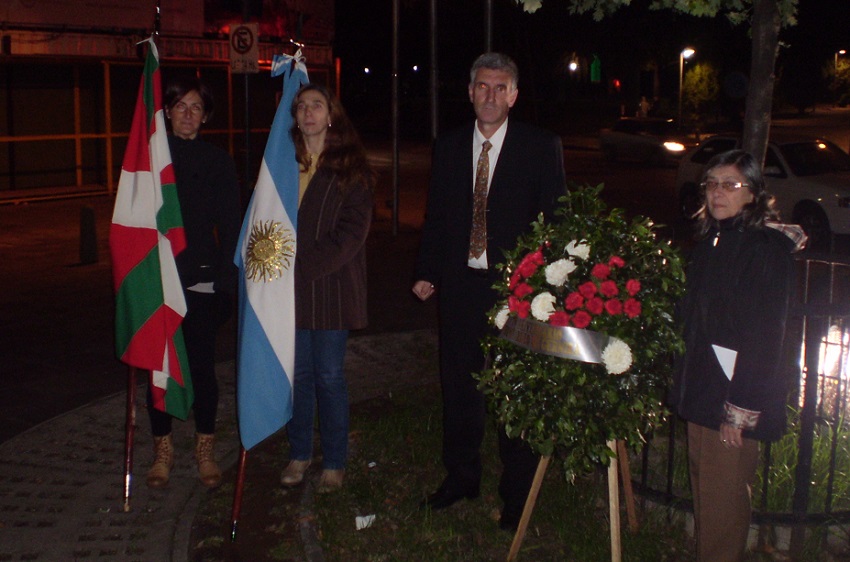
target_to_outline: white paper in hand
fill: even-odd
[[[712,344],[712,347],[719,362],[727,378],[731,381],[733,377],[737,355],[737,351],[727,348]]]
[[[376,517],[373,513],[372,515],[360,516],[356,516],[355,521],[356,525],[356,529],[359,530],[365,529],[371,526],[375,520]]]

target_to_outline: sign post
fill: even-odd
[[[236,74],[255,73],[259,72],[258,23],[243,23],[232,27],[230,35],[230,52],[231,72]]]
[[[243,204],[248,200],[252,187],[251,174],[250,137],[250,101],[249,74],[255,74],[259,72],[259,58],[258,37],[259,27],[258,23],[245,22],[231,28],[229,45],[231,74],[243,74],[245,93],[245,137],[244,156],[245,160],[242,187],[242,196]]]

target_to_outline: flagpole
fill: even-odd
[[[158,38],[160,34],[161,24],[161,0],[157,0],[156,5],[155,11],[154,34]]]
[[[283,75],[283,95],[276,110],[258,177],[243,223],[234,260],[239,270],[239,302],[237,350],[237,408],[240,439],[242,444],[233,503],[231,541],[235,542],[243,495],[247,451],[283,427],[292,416],[292,395],[294,364],[295,327],[294,308],[294,276],[288,264],[296,259],[297,237],[298,166],[295,156],[295,146],[290,133],[293,120],[290,109],[300,86],[308,82],[307,70],[300,49],[293,55],[275,55],[272,65],[272,77]],[[258,241],[272,240],[281,240],[278,258],[285,267],[262,269],[252,247]]]
[[[127,394],[125,412],[125,450],[123,484],[123,512],[130,512],[130,501],[132,490],[132,477],[135,427],[136,421],[136,410],[135,406],[136,394],[137,367],[129,366],[128,371]],[[155,9],[154,26],[154,35],[159,36],[161,21],[161,0],[157,0]]]
[[[128,382],[125,415],[125,450],[123,484],[123,512],[130,512],[130,501],[132,489],[132,477],[135,427],[136,421],[136,390],[137,368],[130,366],[128,370]],[[155,11],[154,28],[154,34],[159,37],[161,17],[161,0],[157,0]]]
[[[250,91],[249,72],[243,72],[244,82],[245,108],[244,118],[245,122],[244,135],[245,152],[243,182],[244,180],[243,193],[246,199],[241,203],[246,204],[252,191],[251,154],[250,146],[251,142],[251,126]],[[248,22],[250,18],[250,13],[249,0],[242,0],[243,13],[242,16],[243,22]]]
[[[130,512],[130,503],[133,459],[133,447],[135,423],[136,375],[136,367],[129,367],[128,372],[128,382],[126,406],[125,429],[125,448],[124,471],[124,501],[123,508],[124,512]]]
[[[238,465],[236,482],[234,494],[234,500],[232,508],[231,523],[231,542],[235,542],[236,538],[238,523],[241,511],[241,507],[244,488],[245,470],[247,456],[247,452],[244,447],[240,447],[240,455]]]

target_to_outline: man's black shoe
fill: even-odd
[[[474,499],[480,496],[478,490],[463,492],[457,492],[441,487],[434,493],[430,495],[420,503],[420,509],[429,508],[433,511],[441,510],[449,507],[463,499]]]

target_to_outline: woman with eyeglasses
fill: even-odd
[[[782,351],[786,315],[794,279],[794,252],[802,248],[806,238],[799,226],[779,224],[772,197],[766,190],[760,163],[747,152],[736,150],[716,155],[706,166],[702,181],[703,204],[697,216],[698,239],[687,270],[687,291],[679,309],[686,352],[677,360],[671,397],[672,408],[687,421],[689,467],[694,509],[698,562],[738,562],[744,557],[751,513],[751,489],[759,457],[759,441],[777,440],[784,433],[786,401],[791,382]]]
[[[215,371],[215,348],[218,329],[229,314],[236,289],[237,271],[233,259],[241,224],[241,209],[235,165],[230,155],[224,150],[201,139],[199,135],[201,127],[211,117],[213,110],[213,97],[207,86],[195,77],[173,80],[166,89],[163,100],[166,117],[170,125],[169,144],[187,246],[175,259],[187,306],[187,312],[181,325],[188,357],[190,374],[194,392],[195,454],[199,479],[207,487],[217,487],[221,482],[221,472],[214,458],[214,437],[219,394]],[[160,489],[168,483],[174,460],[172,437],[172,416],[154,408],[153,385],[148,385],[148,409],[154,443],[154,461],[146,476],[147,486]]]

